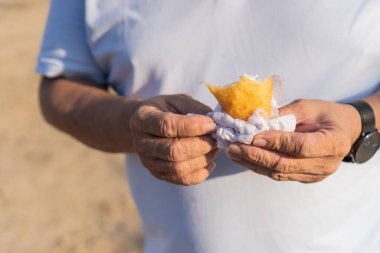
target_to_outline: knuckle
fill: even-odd
[[[138,107],[135,112],[133,116],[134,116],[138,119],[142,119],[145,113],[146,113],[147,107],[145,105],[141,105],[143,106]]]
[[[269,177],[274,180],[277,181],[283,181],[285,180],[284,177],[281,173],[271,172],[270,171]]]
[[[164,134],[166,136],[171,137],[176,136],[176,130],[175,125],[171,116],[170,113],[164,113],[161,119],[160,124],[160,132]]]
[[[147,106],[143,105],[139,107],[138,107],[133,115],[133,119],[137,122],[142,122],[144,119],[149,113],[151,111]]]
[[[274,162],[272,169],[273,169],[278,172],[285,173],[289,173],[291,171],[291,167],[289,163],[287,163],[283,157],[279,156]]]
[[[176,141],[169,145],[168,152],[169,160],[175,162],[182,161],[186,156],[186,151],[183,144],[179,141]]]
[[[146,131],[147,126],[151,125],[151,123],[147,118],[149,115],[150,114],[150,110],[144,105],[143,105],[136,109],[136,110],[132,115],[129,121],[129,126],[133,133],[134,132],[142,132]]]
[[[303,142],[295,149],[297,154],[302,157],[308,157],[310,153],[310,145],[306,144],[306,142]]]
[[[296,154],[297,154],[302,157],[307,157],[309,156],[311,152],[312,144],[308,141],[307,140],[305,135],[302,135],[301,139],[298,143],[301,143],[299,145],[295,145],[294,149]],[[292,143],[297,143],[296,141],[295,141]]]
[[[180,177],[185,175],[186,173],[187,170],[188,172],[189,164],[186,162],[171,162],[170,171],[170,173],[176,176]]]

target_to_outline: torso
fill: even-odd
[[[225,84],[234,81],[243,73],[258,74],[263,77],[273,74],[282,75],[288,102],[297,98],[314,98],[335,101],[352,100],[369,94],[375,90],[380,79],[380,3],[376,1],[351,0],[347,1],[262,1],[239,0],[235,1],[219,0],[191,1],[147,0],[143,1],[99,0],[86,2],[89,46],[97,62],[108,75],[108,80],[122,95],[146,98],[161,94],[188,93],[197,99],[213,107],[216,101],[201,83],[206,80],[216,84]],[[137,157],[132,155],[127,158],[128,175],[134,197],[141,213],[146,240],[146,252],[220,253],[232,252],[380,252],[380,200],[380,165],[379,153],[369,163],[359,166],[343,164],[336,173],[321,183],[309,185],[275,182],[236,166],[222,156],[212,177],[201,185],[190,187],[178,187],[152,178],[140,164]]]

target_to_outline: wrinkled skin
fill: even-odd
[[[319,182],[335,172],[345,156],[347,155],[352,145],[359,136],[361,129],[361,120],[359,114],[351,105],[341,104],[317,100],[298,100],[280,109],[280,115],[292,113],[297,117],[297,127],[294,133],[279,131],[266,131],[255,136],[252,145],[248,145],[237,143],[230,144],[228,151],[230,159],[243,166],[259,174],[267,176],[275,180],[282,181],[297,181],[305,183]]]
[[[152,175],[158,179],[172,183],[182,185],[192,185],[201,183],[208,177],[215,166],[214,161],[218,152],[215,141],[210,134],[216,131],[216,125],[212,119],[204,115],[211,110],[209,107],[197,101],[186,95],[167,95],[163,96],[158,96],[142,102],[130,119],[130,126],[131,136],[135,150],[139,156],[143,165],[147,168]],[[185,115],[189,113],[200,114],[202,115]]]

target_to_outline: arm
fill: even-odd
[[[116,95],[112,95],[106,91],[98,88],[88,80],[71,80],[62,78],[54,79],[43,78],[41,82],[40,87],[40,104],[43,115],[48,122],[57,128],[71,135],[83,143],[96,149],[108,152],[132,152],[134,150],[130,136],[129,125],[129,120],[131,116],[136,109],[140,101],[137,99],[128,99]]]
[[[255,136],[252,145],[247,145],[235,143],[229,146],[229,154],[230,158],[239,164],[255,172],[269,177],[276,180],[286,181],[290,180],[308,183],[321,181],[336,171],[343,159],[348,153],[352,145],[359,137],[361,130],[361,119],[359,114],[355,108],[350,105],[342,104],[319,100],[298,100],[280,109],[280,114],[285,114],[294,113],[297,119],[297,127],[295,132],[291,133],[279,131],[266,131]],[[380,92],[377,92],[363,100],[370,104],[375,113],[377,129],[380,129]]]
[[[136,152],[139,156],[143,165],[147,168],[152,175],[161,180],[183,185],[191,185],[200,183],[208,177],[215,166],[214,161],[218,152],[215,140],[209,135],[216,130],[216,126],[212,119],[206,116],[200,115],[186,116],[187,113],[205,114],[212,109],[186,95],[176,95],[158,96],[145,100],[126,98],[110,94],[89,81],[59,78],[57,79],[42,79],[40,90],[40,103],[42,112],[46,120],[59,129],[71,135],[82,142],[94,148],[110,152]]]
[[[43,114],[48,122],[86,144],[94,148],[109,152],[137,152],[143,164],[155,178],[177,184],[190,185],[199,183],[205,180],[215,166],[214,162],[217,152],[215,141],[210,135],[216,128],[215,123],[208,117],[202,115],[194,116],[186,116],[187,113],[205,114],[210,108],[188,96],[180,95],[159,96],[144,100],[126,98],[110,94],[101,88],[100,84],[105,83],[107,78],[101,65],[94,59],[88,44],[88,35],[86,31],[85,8],[85,1],[72,0],[60,1],[52,0],[51,7],[42,47],[38,59],[37,72],[44,76],[56,79],[45,78],[41,81],[40,94],[40,103]],[[71,78],[84,76],[87,80]]]

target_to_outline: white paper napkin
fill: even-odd
[[[246,144],[251,144],[254,136],[259,133],[264,131],[271,130],[279,130],[291,132],[295,131],[296,124],[296,120],[295,116],[291,114],[287,115],[279,116],[268,119],[263,115],[265,115],[265,111],[261,109],[258,109],[254,112],[252,114],[247,121],[232,118],[231,116],[221,110],[219,106],[214,111],[207,114],[209,117],[213,118],[216,123],[218,127],[215,136],[217,140],[218,148],[225,149],[229,142],[240,142]]]

